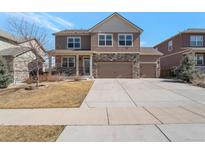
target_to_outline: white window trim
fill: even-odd
[[[203,66],[204,64],[204,55],[202,54],[198,54],[194,55],[196,56],[196,65],[199,66]],[[202,60],[202,64],[198,64],[197,61],[197,56],[202,56],[203,57]]]
[[[81,37],[71,37],[67,37],[67,49],[81,49]],[[74,48],[69,48],[68,45],[68,40],[71,38],[74,40],[76,39],[74,38],[79,38],[80,42],[80,47],[78,48],[72,47]],[[74,43],[74,42],[73,41],[73,43]]]
[[[168,51],[172,51],[173,49],[173,42],[174,41],[170,40],[168,42]],[[169,44],[171,41],[171,46],[169,46]]]
[[[69,58],[72,58],[70,57],[74,58],[74,69],[76,66],[76,57],[74,56],[62,56],[61,59],[61,67],[63,67],[63,58],[67,58],[67,68],[69,68]]]
[[[118,34],[118,47],[133,47],[133,42],[134,44],[133,39],[133,34],[125,33],[120,33],[122,34]],[[131,35],[132,37],[132,45],[128,45],[124,45],[124,46],[119,44],[119,39],[120,41],[119,37],[120,35],[124,35],[125,37],[125,44],[126,44],[126,35]]]
[[[203,35],[190,35],[190,46],[195,47],[203,47],[203,43],[204,39]],[[198,42],[197,37],[197,36],[201,36],[202,38],[202,45],[198,45],[197,42]],[[196,41],[195,39],[196,44],[194,45],[191,44],[192,40],[191,42],[191,37],[196,37]]]
[[[98,47],[113,47],[113,34],[105,33],[107,34],[103,33],[99,33],[98,36]],[[99,40],[100,35],[105,35],[105,43],[106,41],[106,35],[111,35],[112,37],[112,45],[105,45],[107,44],[103,45],[101,45],[99,44],[100,38]]]

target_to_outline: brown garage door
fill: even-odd
[[[156,78],[156,64],[140,64],[140,77],[145,78]]]
[[[132,78],[132,63],[130,62],[99,62],[101,63],[97,63],[97,77],[100,78]]]

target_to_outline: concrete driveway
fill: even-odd
[[[96,79],[94,84],[86,98],[83,105],[87,105],[89,107],[134,107],[138,106],[151,107],[169,107],[197,105],[201,105],[205,104],[205,89],[197,87],[186,84],[174,82],[173,80],[163,79]]]
[[[186,84],[176,82],[172,80],[160,79],[96,79],[91,89],[80,108],[91,109],[106,109],[107,117],[107,125],[100,125],[67,126],[58,139],[58,141],[161,141],[205,141],[205,90],[202,88],[196,87]],[[98,113],[92,116],[98,118]]]

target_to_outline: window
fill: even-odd
[[[202,54],[196,54],[196,65],[201,66],[199,65],[204,65],[204,55]]]
[[[68,67],[67,58],[63,58],[62,61],[62,67]]]
[[[173,41],[171,39],[168,43],[168,51],[172,51],[173,49]]]
[[[118,37],[118,46],[123,47],[132,47],[133,45],[133,35],[131,34],[119,34]]]
[[[75,57],[73,56],[69,56],[71,57],[63,57],[62,62],[62,67],[66,67],[67,68],[71,67],[75,67]]]
[[[112,34],[99,34],[98,39],[98,46],[112,46],[113,44],[113,38]]]
[[[201,35],[194,35],[190,36],[190,46],[203,46],[203,36]]]
[[[68,67],[75,67],[75,57],[68,57]]]
[[[68,48],[75,49],[80,49],[81,47],[81,38],[79,37],[68,37],[67,40],[68,44]]]

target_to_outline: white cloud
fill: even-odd
[[[59,31],[63,29],[68,29],[72,27],[73,27],[74,24],[59,17],[51,15],[47,13],[31,13],[27,12],[29,13],[5,13],[9,16],[17,17],[18,18],[22,18],[27,21],[31,23],[34,23],[42,27],[49,29],[53,31]]]
[[[144,41],[140,41],[140,46],[143,46],[148,44]]]
[[[43,14],[45,16],[46,16],[51,20],[55,20],[53,21],[63,26],[73,27],[74,25],[74,24],[59,17],[50,15],[51,14],[45,13],[40,13]]]

